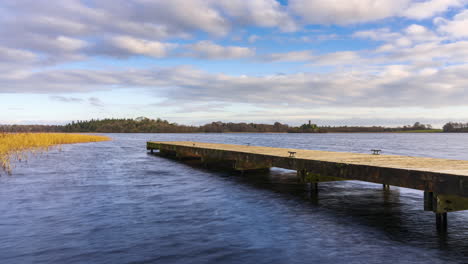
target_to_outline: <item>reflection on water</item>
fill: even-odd
[[[155,135],[111,135],[115,141],[92,144],[71,145],[32,160],[25,164],[18,164],[14,176],[0,176],[0,263],[279,263],[468,263],[468,230],[463,229],[468,219],[467,212],[449,213],[449,234],[441,235],[436,233],[433,213],[423,211],[423,192],[391,186],[390,190],[383,190],[381,185],[352,181],[320,183],[317,191],[297,182],[294,172],[273,168],[270,173],[249,173],[243,176],[233,172],[207,169],[192,162],[181,162],[147,154],[145,150],[145,140],[187,140],[272,146],[362,152],[375,148],[383,149],[386,154],[414,155],[447,158],[468,159],[468,154],[459,150],[468,148],[468,135],[418,134],[337,134],[315,135],[242,134],[198,135],[169,134]]]

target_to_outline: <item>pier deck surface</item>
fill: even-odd
[[[279,148],[255,146],[208,143],[182,141],[176,142],[154,142],[152,143],[160,144],[212,150],[217,150],[261,155],[266,156],[274,156],[280,158],[289,158],[289,152],[295,152],[295,159],[300,159],[322,161],[328,162],[378,167],[420,171],[435,173],[448,174],[463,176],[468,176],[468,161],[431,158],[423,157],[402,156],[394,155],[377,155],[357,153],[339,152],[324,151],[300,149],[286,148]]]
[[[435,193],[439,195],[454,195],[468,197],[468,161],[392,155],[380,155],[324,151],[300,149],[238,145],[180,141],[176,142],[147,142],[147,150],[159,149],[161,153],[171,153],[179,157],[199,158],[206,163],[211,162],[221,163],[230,162],[233,168],[239,170],[250,170],[274,167],[296,170],[300,172],[305,172],[309,175],[319,175],[329,177],[337,177],[350,180],[357,180],[416,189]],[[292,158],[290,152],[295,152]]]

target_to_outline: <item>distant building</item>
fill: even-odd
[[[315,124],[312,124],[311,119],[310,121],[309,119],[308,124],[304,124],[301,126],[299,127],[302,129],[315,129],[319,127]]]

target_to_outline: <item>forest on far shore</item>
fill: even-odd
[[[310,121],[300,126],[291,126],[277,122],[270,124],[218,122],[214,122],[199,126],[191,126],[172,123],[166,120],[159,119],[151,119],[143,117],[133,119],[94,119],[86,121],[74,121],[65,125],[0,125],[0,132],[74,132],[109,133],[352,133],[407,132],[468,132],[468,123],[447,123],[442,130],[438,129],[433,129],[431,125],[417,122],[412,125],[397,127],[369,126],[318,126]]]

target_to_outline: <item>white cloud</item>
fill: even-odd
[[[261,39],[261,37],[257,35],[253,34],[254,35],[251,35],[248,37],[248,41],[249,43],[253,43]]]
[[[451,8],[459,8],[468,3],[465,0],[424,0],[420,1],[416,0],[350,0],[346,1],[334,0],[323,1],[319,0],[290,0],[289,3],[290,10],[301,17],[305,23],[322,24],[337,24],[342,25],[369,22],[394,17],[405,17],[413,19],[425,19],[446,12]]]
[[[142,39],[135,38],[128,36],[117,36],[110,39],[110,45],[118,49],[118,54],[121,55],[127,54],[130,55],[144,55],[159,58],[167,56],[171,49],[175,48],[176,44],[164,43],[157,41],[150,41]]]
[[[410,5],[402,14],[406,17],[414,19],[423,19],[433,17],[434,15],[448,11],[451,7],[460,7],[466,4],[466,0],[428,0],[430,1],[415,2]]]
[[[136,0],[133,9],[128,10],[128,5],[125,5],[126,0],[119,0],[125,9],[119,12],[133,16],[138,13],[140,22],[145,23],[149,23],[163,25],[167,26],[171,32],[188,32],[196,30],[200,30],[206,32],[217,35],[224,35],[230,30],[230,22],[214,7],[211,1],[199,0],[194,0],[188,1],[182,0],[160,1]],[[109,7],[109,5],[116,5],[115,0],[110,1],[106,1],[105,7]]]
[[[383,52],[391,51],[397,49],[404,47],[410,47],[419,44],[429,42],[437,42],[442,40],[442,38],[436,35],[434,32],[423,26],[415,24],[412,24],[402,30],[402,32],[394,32],[387,28],[383,28],[374,30],[360,31],[353,33],[353,37],[360,38],[368,39],[385,42],[386,44],[381,47],[378,51]]]
[[[401,65],[386,65],[377,72],[355,69],[324,74],[310,73],[303,73],[257,76],[216,74],[185,67],[149,70],[100,71],[84,70],[53,70],[31,73],[23,78],[10,81],[4,78],[0,79],[0,92],[27,92],[58,93],[79,92],[116,89],[120,87],[140,89],[145,87],[159,97],[166,98],[175,103],[187,103],[195,101],[199,103],[221,102],[254,104],[263,107],[277,107],[277,105],[286,103],[292,107],[299,106],[311,107],[316,106],[345,107],[362,106],[397,107],[404,105],[411,105],[415,107],[434,106],[464,105],[468,98],[466,73],[468,65],[455,65],[424,71],[417,67]]]
[[[438,31],[444,34],[446,34],[452,37],[457,38],[464,38],[468,37],[468,10],[464,10],[453,17],[453,20],[448,20],[441,18],[439,18],[435,20],[437,25],[438,25]]]
[[[295,22],[282,6],[275,0],[251,0],[247,1],[243,0],[212,0],[213,5],[219,5],[225,13],[234,18],[237,24],[250,24],[262,27],[277,27],[285,31],[293,31],[297,29],[297,26]]]
[[[25,63],[27,64],[36,62],[38,58],[38,56],[32,52],[27,51],[23,50],[9,48],[3,47],[0,46],[0,61],[3,63],[7,62],[10,63],[12,62],[17,63]]]
[[[35,31],[40,30],[44,30],[49,32],[53,31],[59,33],[59,34],[67,32],[65,33],[72,35],[80,35],[85,34],[91,30],[92,26],[90,25],[84,24],[77,21],[73,21],[65,18],[49,16],[40,15],[36,17],[31,17],[31,21],[27,25],[34,27],[31,29]]]
[[[404,31],[405,35],[413,41],[416,42],[424,42],[440,40],[440,36],[439,38],[434,32],[423,26],[415,24],[413,24],[404,29]]]
[[[287,9],[275,0],[173,0],[169,1],[159,0],[155,1],[143,0],[106,0],[92,1],[69,0],[59,1],[52,6],[36,0],[3,0],[0,17],[0,45],[18,48],[41,54],[41,58],[49,64],[84,59],[86,55],[106,54],[118,57],[126,57],[132,55],[142,55],[160,58],[168,55],[173,46],[168,39],[189,39],[200,33],[208,33],[208,37],[222,37],[231,32],[251,26],[278,28],[284,31],[296,30],[294,19],[288,14]],[[200,52],[194,55],[200,58],[227,58],[250,57],[254,50],[242,47],[224,47],[208,42],[191,45]],[[214,51],[207,51],[205,46],[213,47]]]
[[[347,51],[334,52],[318,55],[320,54],[314,54],[313,51],[307,50],[303,51],[299,51],[280,53],[276,53],[267,55],[262,57],[262,60],[266,61],[279,62],[306,62],[310,65],[329,66],[343,66],[353,64],[358,64],[363,61],[357,52]]]
[[[423,62],[437,62],[443,64],[466,63],[468,60],[468,41],[458,41],[460,42],[446,43],[436,43],[438,42],[426,43],[420,44],[413,47],[408,48],[404,49],[397,49],[390,55],[390,59],[401,61],[409,61],[414,63]]]
[[[181,44],[162,42],[136,38],[128,36],[117,36],[106,40],[106,41],[87,50],[90,54],[103,54],[119,58],[140,55],[157,58],[170,57],[190,57],[204,59],[230,59],[247,58],[255,56],[255,50],[247,47],[235,46],[227,46],[219,45],[210,41],[201,41],[190,44]]]
[[[86,41],[79,39],[72,38],[64,36],[59,36],[55,39],[56,43],[55,47],[60,47],[62,50],[71,52],[82,49],[83,48],[87,46],[88,44]]]
[[[355,37],[362,38],[366,38],[379,41],[390,41],[395,39],[401,37],[401,33],[396,32],[392,32],[389,28],[379,28],[381,29],[362,31],[360,31],[353,33],[354,38]]]
[[[330,0],[326,1],[320,0],[290,0],[289,5],[292,11],[303,19],[306,23],[323,24],[348,24],[372,21],[386,18],[398,15],[401,11],[410,4],[410,0],[349,0],[345,1],[337,0]]]
[[[319,65],[329,65],[342,66],[354,64],[357,64],[362,61],[358,53],[357,52],[349,51],[342,51],[340,52],[335,52],[322,55],[315,58],[312,62],[312,64]]]
[[[299,30],[297,16],[301,17],[304,24],[345,24],[367,22],[392,17],[405,16],[422,17],[431,16],[452,8],[460,8],[467,0],[351,0],[347,1],[335,0],[326,1],[316,0],[290,0],[287,7],[274,0],[156,0],[95,0],[85,1],[73,0],[59,1],[52,6],[36,0],[3,0],[0,19],[0,45],[41,54],[41,59],[49,64],[85,59],[87,55],[106,54],[118,57],[126,57],[130,55],[141,55],[159,58],[178,53],[170,53],[174,48],[173,43],[182,38],[186,41],[201,33],[207,33],[207,37],[210,41],[188,45],[193,52],[190,56],[213,59],[251,57],[254,52],[254,48],[228,46],[224,47],[213,43],[212,38],[225,37],[228,33],[245,34],[244,29],[252,26],[274,28],[284,31]],[[387,44],[386,49],[411,46],[424,40],[436,41],[431,31],[421,26],[414,25],[405,32],[399,33],[388,32],[387,36],[374,36],[373,38],[393,38],[392,42]],[[438,19],[439,32],[458,38],[466,36],[466,11],[455,16],[453,20]],[[321,36],[291,36],[290,39],[296,39],[307,42],[336,39],[335,34],[326,34]],[[263,36],[253,34],[247,39],[251,44]],[[297,56],[293,60],[300,61],[295,51],[288,56]],[[416,11],[427,12],[424,14],[415,14]],[[208,46],[214,50],[207,50]]]
[[[121,87],[147,90],[162,98],[178,103],[199,102],[200,106],[214,103],[241,103],[271,108],[281,105],[296,106],[354,107],[360,105],[371,107],[397,107],[402,105],[427,106],[464,105],[468,97],[468,80],[466,76],[468,56],[468,10],[461,11],[452,18],[434,18],[434,27],[407,19],[384,28],[355,32],[352,37],[378,41],[376,49],[359,50],[331,47],[329,53],[314,49],[316,42],[347,38],[345,34],[337,35],[323,27],[321,32],[304,30],[299,34],[285,34],[307,24],[334,24],[345,25],[399,17],[423,19],[452,10],[458,10],[467,1],[447,0],[328,0],[290,0],[288,7],[274,0],[95,0],[85,1],[73,0],[59,1],[52,6],[36,0],[4,0],[0,13],[0,93],[49,93],[66,94],[72,92],[112,91]],[[51,63],[60,63],[89,58],[94,55],[109,55],[114,57],[145,56],[155,58],[175,58],[186,57],[217,60],[249,58],[247,71],[264,72],[263,66],[268,62],[297,62],[293,68],[283,68],[287,74],[241,75],[211,73],[188,67],[145,69],[143,64],[134,69],[117,66],[122,70],[114,70],[110,61],[108,70],[95,70],[48,68]],[[250,42],[244,45],[219,44],[232,39],[233,35]],[[261,38],[260,46],[275,51],[271,55],[254,48],[254,43]],[[265,36],[261,30],[250,31],[251,27],[271,28]],[[272,46],[288,43],[287,52],[276,52],[282,48]],[[98,105],[103,103],[88,98],[85,102]],[[298,67],[311,72],[293,72]],[[270,45],[267,40],[282,40]],[[408,25],[397,31],[392,30],[402,25]],[[346,26],[344,32],[354,28]]]
[[[296,51],[281,53],[275,53],[264,56],[263,55],[263,60],[268,61],[282,62],[285,61],[309,61],[315,58],[316,57],[312,52],[308,50],[303,50],[305,51]]]
[[[184,47],[190,52],[183,55],[190,56],[208,59],[229,59],[244,58],[251,57],[255,55],[255,50],[246,47],[230,46],[222,46],[214,43],[210,41],[201,41],[196,43],[187,45]]]

